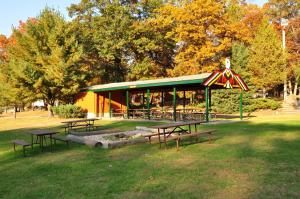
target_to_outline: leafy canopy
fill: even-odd
[[[82,52],[82,48],[78,43],[69,28],[67,23],[60,14],[52,9],[46,8],[41,13],[36,19],[27,21],[25,25],[20,29],[15,29],[12,36],[15,41],[14,45],[11,45],[8,51],[9,61],[8,67],[11,71],[11,75],[16,85],[15,88],[21,88],[30,94],[34,93],[35,97],[43,100],[48,104],[53,105],[56,100],[64,102],[69,102],[82,86],[84,86],[89,73],[88,69],[81,62]]]
[[[271,24],[265,18],[260,26],[252,44],[250,50],[249,60],[248,67],[251,74],[251,82],[258,88],[265,89],[269,88],[270,89],[283,82],[286,74],[285,72],[286,66],[286,56],[282,48],[281,42],[275,30]]]

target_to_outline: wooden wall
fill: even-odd
[[[107,92],[96,93],[92,92],[80,92],[76,97],[75,104],[81,107],[87,111],[88,113],[88,117],[109,117],[109,93]],[[126,103],[125,92],[119,91],[112,91],[111,94],[111,108],[114,110],[119,109],[126,110]]]
[[[75,103],[78,107],[79,106],[87,112],[87,117],[97,117],[97,109],[96,111],[97,104],[96,104],[98,96],[93,92],[81,92],[76,96]]]

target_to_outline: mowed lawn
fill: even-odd
[[[203,139],[200,143],[192,144],[188,141],[184,142],[178,153],[175,148],[175,143],[170,143],[170,148],[160,150],[158,144],[141,144],[110,150],[89,147],[73,143],[69,149],[61,143],[55,149],[53,153],[47,152],[40,153],[37,145],[29,157],[23,158],[20,150],[15,154],[9,140],[16,139],[25,139],[29,141],[30,137],[26,134],[30,129],[39,128],[55,128],[59,131],[60,119],[38,118],[21,118],[16,120],[7,118],[0,118],[0,198],[124,198],[264,198],[300,198],[300,115],[280,116],[262,116],[243,122],[209,126],[202,125],[202,129],[207,128],[217,129],[216,138],[211,145]],[[148,122],[107,121],[99,121],[98,124],[105,128],[117,128],[121,130],[133,129],[136,125],[152,125],[156,123]]]

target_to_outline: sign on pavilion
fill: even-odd
[[[216,89],[221,89],[222,87],[226,89],[232,89],[236,88],[242,90],[240,91],[248,91],[249,89],[248,87],[239,74],[235,73],[230,67],[230,61],[228,57],[225,62],[225,69],[223,70],[217,70],[212,73],[203,83],[207,91],[209,88]],[[242,104],[243,106],[242,97],[242,92],[240,94],[240,118],[242,121],[243,117],[243,109]],[[208,122],[209,109],[207,107],[206,111],[206,119]],[[211,100],[208,98],[206,98],[206,108],[210,102],[207,100]]]

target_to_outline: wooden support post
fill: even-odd
[[[129,92],[127,89],[126,94],[126,107],[127,115],[127,119],[129,119]]]
[[[186,99],[186,93],[187,92],[183,91],[183,112],[185,113]]]
[[[209,113],[211,110],[211,95],[212,97],[211,93],[211,89],[209,89]]]
[[[191,99],[193,105],[194,103],[194,94],[195,96],[194,91],[192,91],[192,94]]]
[[[142,94],[142,106],[144,110],[145,107],[145,100],[144,91]]]
[[[205,116],[206,122],[209,122],[209,88],[207,87],[205,87],[205,99],[206,103],[204,104],[206,104],[205,109]]]
[[[176,87],[173,87],[173,118],[175,122],[176,120]]]
[[[147,89],[147,114],[149,121],[150,119],[150,89]]]
[[[240,120],[243,120],[243,91],[241,91],[240,96]]]
[[[161,95],[161,102],[162,112],[164,112],[164,92],[162,90]]]
[[[111,118],[112,117],[112,113],[111,102],[111,92],[109,92],[109,117]]]

